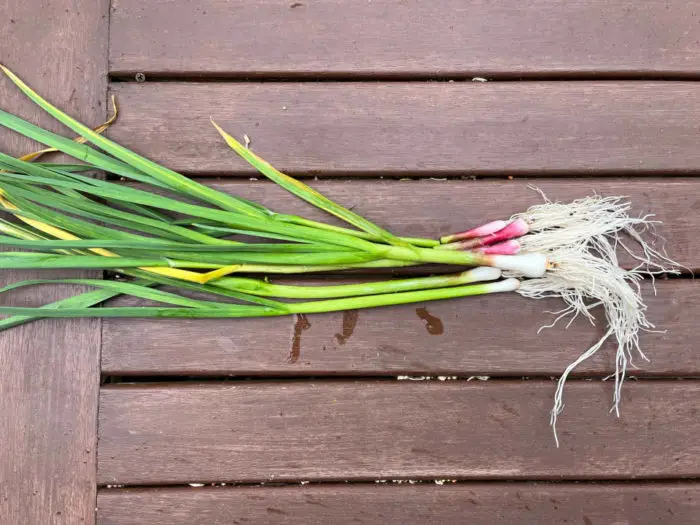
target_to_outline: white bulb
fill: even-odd
[[[547,259],[544,255],[537,253],[531,253],[529,254],[508,256],[510,255],[495,255],[490,257],[491,262],[497,267],[503,270],[509,270],[518,272],[527,277],[535,278],[543,276],[547,269]]]
[[[491,281],[499,279],[502,273],[501,269],[494,267],[477,267],[467,272],[467,276],[469,277],[469,282],[478,282]]]
[[[488,284],[489,288],[489,293],[496,292],[508,292],[516,290],[520,287],[521,283],[518,279],[514,278],[509,278],[504,280]]]

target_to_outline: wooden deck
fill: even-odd
[[[0,524],[198,525],[367,524],[694,524],[700,515],[700,361],[698,357],[700,284],[686,277],[644,284],[651,320],[667,333],[644,333],[642,343],[652,362],[638,364],[624,390],[621,418],[608,414],[613,385],[599,380],[614,371],[613,348],[583,364],[569,383],[557,450],[548,425],[555,376],[603,331],[583,321],[537,333],[561,303],[500,296],[277,320],[135,320],[42,321],[0,334]],[[700,270],[700,20],[700,0],[604,1],[359,0],[197,0],[6,0],[0,7],[0,59],[49,99],[89,124],[104,121],[109,93],[116,94],[122,115],[109,134],[121,143],[189,175],[285,211],[319,214],[258,177],[226,148],[208,122],[210,116],[236,135],[248,134],[255,150],[281,169],[302,176],[331,197],[399,233],[433,236],[472,225],[481,217],[501,218],[539,201],[529,184],[542,188],[551,198],[570,199],[596,192],[628,195],[638,211],[658,214],[668,253],[690,270]],[[60,130],[1,80],[0,107]],[[33,146],[0,130],[0,150],[20,154]],[[65,287],[37,291],[27,302],[39,305],[75,291]],[[29,274],[2,271],[1,284]]]

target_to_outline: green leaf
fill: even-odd
[[[241,264],[299,265],[315,266],[320,265],[352,265],[377,260],[376,256],[363,252],[337,252],[303,253],[274,252],[258,253],[245,251],[226,253],[183,253],[165,251],[158,255],[172,259],[180,259],[195,260],[200,263],[209,263],[213,265],[226,266]],[[144,257],[155,255],[144,252],[137,253],[128,251],[120,251],[120,255],[127,257]]]
[[[90,308],[70,307],[53,309],[0,306],[0,314],[16,315],[27,317],[64,318],[88,318],[92,317],[103,318],[242,318],[278,316],[287,314],[272,308],[252,305],[228,305],[224,307],[198,308],[163,307],[116,307]]]
[[[211,120],[213,125],[231,148],[241,157],[267,177],[288,191],[317,207],[381,239],[386,243],[398,246],[410,246],[409,244],[357,214],[339,205],[305,184],[279,171],[239,142]]]
[[[211,284],[201,284],[170,278],[160,275],[151,273],[141,270],[126,270],[123,274],[135,277],[141,277],[162,285],[166,285],[198,292],[213,294],[244,301],[281,310],[286,310],[286,305],[278,301],[267,299],[236,290],[231,287],[220,287],[217,281],[212,281]]]
[[[0,173],[0,180],[19,181],[25,183],[33,183],[44,184],[56,187],[64,187],[99,196],[127,201],[220,222],[229,226],[240,227],[248,230],[270,232],[318,242],[351,247],[373,253],[382,253],[388,247],[374,244],[364,240],[347,235],[319,230],[311,227],[287,224],[274,221],[274,216],[260,219],[239,214],[233,212],[213,209],[182,202],[159,195],[128,187],[90,179],[94,184],[82,184],[31,176],[19,176],[8,173]]]
[[[133,267],[156,267],[216,269],[223,265],[203,263],[191,261],[172,260],[164,257],[160,258],[154,257],[146,258],[112,257],[96,255],[69,255],[47,254],[35,252],[0,252],[0,268],[6,269],[115,269]]]
[[[124,177],[154,185],[168,188],[168,186],[120,161],[98,151],[85,144],[80,144],[69,139],[43,129],[0,109],[0,124],[27,137],[49,146],[54,147],[64,153],[92,165],[92,169],[100,169]],[[20,162],[25,162],[18,159],[14,159]]]
[[[271,252],[280,253],[293,253],[346,252],[345,248],[325,245],[309,244],[267,244],[259,243],[235,245],[208,245],[173,242],[167,242],[156,239],[143,238],[143,240],[99,239],[59,240],[30,240],[20,239],[0,235],[0,244],[40,250],[67,249],[85,249],[94,248],[139,250],[150,251],[172,251],[206,253],[227,253],[254,252],[267,253]],[[0,222],[0,232],[3,226]]]
[[[168,238],[179,241],[183,239],[208,244],[227,245],[238,244],[234,241],[229,241],[218,239],[197,231],[173,225],[169,222],[142,216],[110,207],[86,198],[76,199],[69,196],[56,195],[55,193],[35,187],[9,185],[6,183],[5,187],[9,192],[10,199],[22,210],[30,208],[26,201],[18,201],[17,196],[67,212],[71,214],[92,219],[101,223],[111,224],[122,228],[151,234],[163,238]],[[46,208],[38,207],[32,209],[35,215],[41,215]],[[64,221],[73,219],[64,216]],[[102,231],[107,236],[107,229]],[[115,231],[110,228],[108,231]]]
[[[94,279],[36,279],[22,281],[0,288],[0,293],[23,287],[45,284],[72,284],[96,287],[114,292],[116,294],[122,294],[140,298],[179,306],[196,307],[206,307],[210,308],[214,307],[227,306],[222,303],[196,300],[163,291],[157,290],[135,283]]]
[[[219,206],[223,209],[237,211],[247,215],[259,217],[263,214],[258,207],[250,205],[232,196],[218,191],[197,182],[141,156],[97,133],[88,127],[69,116],[42,98],[6,67],[0,65],[0,67],[13,83],[19,87],[22,92],[40,107],[63,124],[101,149],[134,168],[151,177],[166,184],[171,188],[181,193],[195,197]],[[3,123],[2,114],[0,114],[0,123]]]
[[[211,235],[219,234],[232,235],[244,235],[272,239],[292,241],[308,243],[313,241],[304,239],[300,239],[290,235],[277,234],[269,232],[265,232],[253,230],[248,230],[240,228],[236,228],[217,226],[208,223],[198,222],[199,219],[188,219],[187,221],[194,227],[201,231],[206,232]]]
[[[43,310],[67,308],[73,309],[80,308],[87,308],[101,303],[120,294],[110,290],[101,289],[92,291],[51,303],[35,309],[36,314],[30,315],[13,316],[0,320],[0,331],[45,318],[41,313]],[[144,281],[142,284],[147,285]]]
[[[59,170],[70,173],[88,172],[96,169],[92,165],[79,164],[56,163],[40,162],[34,162],[33,164],[40,166],[44,168],[55,170]]]
[[[43,239],[43,236],[33,232],[28,229],[0,218],[0,232],[4,233],[23,240],[30,240],[33,242],[38,239]]]

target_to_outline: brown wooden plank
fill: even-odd
[[[592,327],[587,320],[579,319],[566,329],[566,321],[552,329],[537,333],[539,328],[551,322],[550,312],[560,310],[563,305],[558,300],[534,301],[517,296],[498,295],[486,298],[470,298],[342,313],[307,315],[303,324],[297,316],[291,317],[239,320],[158,320],[130,319],[104,320],[102,372],[118,376],[139,374],[162,375],[288,375],[295,376],[344,375],[545,376],[558,375],[603,332],[603,313],[599,311],[600,327]],[[637,358],[632,376],[698,376],[700,371],[695,343],[700,336],[695,317],[700,305],[700,284],[684,280],[659,283],[657,297],[650,286],[645,287],[649,305],[649,315],[665,333],[643,333],[640,342],[651,362]],[[615,370],[615,345],[611,342],[595,356],[580,366],[575,373],[582,375],[608,375]],[[494,330],[494,315],[502,320],[509,330]],[[138,304],[126,300],[118,304]]]
[[[700,173],[697,123],[700,119],[700,84],[689,82],[606,82],[442,83],[212,83],[124,83],[111,85],[124,111],[110,135],[116,140],[178,170],[219,175],[255,173],[229,150],[208,121],[210,116],[238,138],[246,134],[252,139],[252,148],[280,169],[296,173],[320,175],[443,174],[458,175],[481,174],[665,174]]]
[[[206,74],[224,76],[251,74],[284,75],[388,75],[465,76],[607,74],[647,75],[652,74],[697,74],[700,69],[700,48],[694,37],[700,5],[696,0],[655,0],[613,3],[602,0],[567,2],[536,0],[530,2],[442,0],[437,2],[374,0],[362,3],[339,0],[316,0],[298,1],[256,0],[232,4],[224,0],[209,0],[205,2],[120,0],[112,5],[111,72],[123,75],[139,71],[173,74]]]
[[[340,313],[309,316],[311,326],[295,337],[294,318],[246,320],[171,320],[105,319],[103,335],[103,371],[117,375],[139,373],[162,374],[373,374],[516,375],[557,374],[601,334],[602,324],[596,329],[582,319],[565,331],[563,325],[537,335],[537,329],[553,319],[547,312],[559,310],[560,301],[529,301],[517,296],[499,296],[361,311],[353,328],[353,319]],[[506,217],[539,201],[540,197],[523,182],[471,181],[394,181],[388,182],[336,181],[312,183],[316,188],[371,219],[402,234],[434,236],[463,229],[484,220]],[[569,200],[596,192],[609,195],[627,194],[633,203],[635,213],[654,212],[664,224],[658,228],[669,254],[689,267],[698,268],[700,247],[693,220],[698,202],[698,180],[669,179],[668,183],[651,186],[645,181],[612,180],[580,181],[533,181],[553,199]],[[650,306],[649,317],[667,334],[643,334],[642,341],[652,363],[639,362],[634,374],[665,374],[698,375],[700,370],[693,341],[698,337],[693,308],[700,300],[698,285],[693,281],[659,282],[657,297],[648,286],[644,292]],[[324,219],[323,215],[271,184],[228,182],[215,187],[265,203],[275,209]],[[611,348],[581,366],[582,373],[607,373],[614,367]],[[427,307],[428,312],[442,321],[444,333],[435,335],[428,332],[425,320],[417,314],[416,307]],[[498,311],[515,329],[495,334],[491,323]],[[299,341],[300,355],[290,358],[295,339]]]
[[[97,397],[99,381],[99,322],[92,320],[42,321],[0,334],[0,516],[2,524],[94,524]],[[77,0],[60,2],[41,0],[7,0],[0,3],[0,33],[3,37],[0,52],[0,60],[50,100],[87,122],[96,124],[105,119],[104,103],[106,91],[107,30],[108,0]],[[63,131],[60,125],[44,115],[3,77],[0,81],[0,104],[4,110],[13,112],[49,128]],[[21,295],[25,304],[37,305],[56,300],[76,291],[67,287],[53,287]],[[37,148],[33,144],[0,128],[0,148],[4,153],[21,154]],[[0,286],[19,280],[49,275],[5,270],[0,273]]]
[[[700,472],[700,421],[697,417],[700,383],[693,381],[663,382],[630,382],[624,390],[623,416],[616,420],[608,411],[613,387],[611,383],[571,382],[566,393],[567,409],[558,423],[563,447],[556,449],[548,423],[554,382],[385,381],[381,382],[338,382],[247,382],[102,388],[100,406],[100,445],[97,476],[100,483],[145,484],[234,481],[485,478],[509,479],[662,478],[697,477]]]
[[[333,485],[327,486],[176,489],[147,489],[101,490],[98,496],[98,524],[104,525],[242,525],[249,523],[264,525],[283,524],[287,525],[366,524],[402,523],[408,525],[431,523],[464,523],[490,525],[540,525],[626,523],[638,525],[655,524],[668,521],[678,525],[694,525],[700,512],[700,486],[696,483],[662,484],[550,484],[450,484],[440,486],[431,484],[409,485]]]

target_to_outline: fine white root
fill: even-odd
[[[617,346],[614,396],[612,409],[619,415],[622,386],[627,368],[635,353],[647,360],[639,345],[639,330],[651,330],[655,327],[647,320],[639,283],[646,276],[664,273],[679,273],[673,268],[679,266],[645,241],[641,234],[658,224],[649,215],[636,218],[629,215],[630,205],[623,197],[603,197],[596,195],[565,204],[548,201],[514,217],[525,219],[530,226],[530,233],[520,238],[524,253],[532,252],[546,254],[551,267],[542,278],[524,279],[517,293],[530,298],[559,297],[568,305],[559,314],[552,325],[564,317],[582,315],[594,322],[591,310],[597,306],[603,306],[608,329],[602,338],[568,366],[558,381],[551,417],[551,422],[558,447],[556,428],[557,417],[563,409],[563,389],[568,376],[577,366],[600,350],[606,340],[614,336]],[[618,266],[617,249],[630,253],[639,264],[630,270]],[[639,255],[626,245],[624,241],[638,245]],[[523,277],[513,272],[504,272],[505,277]]]

